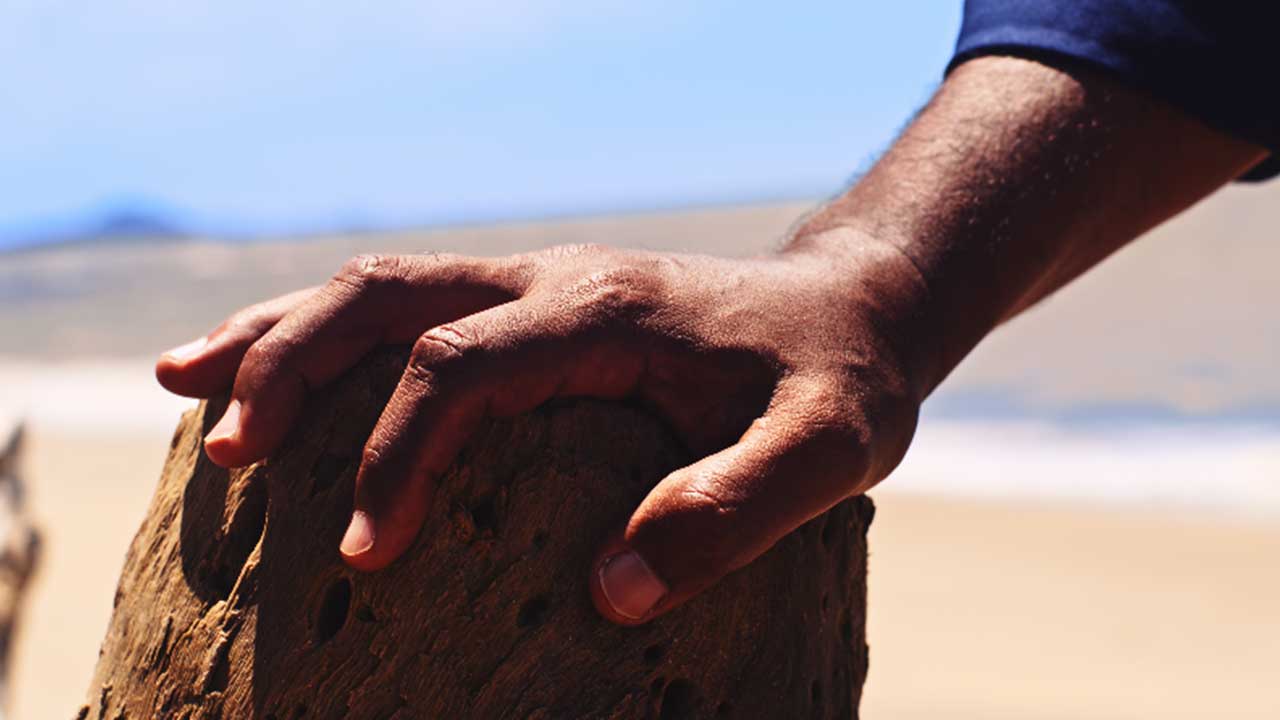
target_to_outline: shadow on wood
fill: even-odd
[[[587,594],[588,567],[596,544],[625,518],[654,483],[689,458],[663,425],[640,410],[617,404],[577,401],[549,405],[525,416],[486,424],[442,480],[424,530],[407,554],[383,572],[362,575],[343,566],[336,549],[351,509],[352,485],[362,445],[403,368],[404,354],[378,353],[311,401],[302,421],[279,452],[263,464],[229,472],[212,465],[201,451],[201,438],[223,409],[220,403],[203,404],[180,423],[152,506],[130,548],[115,599],[115,609],[81,718],[397,718],[854,718],[868,664],[864,638],[866,529],[873,512],[869,499],[852,498],[789,536],[764,556],[673,613],[641,628],[617,628],[598,617]]]

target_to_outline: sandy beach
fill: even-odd
[[[1275,691],[1280,662],[1280,532],[1274,524],[1242,526],[1189,517],[1027,504],[927,500],[883,493],[871,537],[870,618],[871,669],[864,706],[866,718],[1078,719],[1269,718],[1280,716],[1280,700]]]
[[[871,671],[863,707],[867,719],[1280,718],[1280,373],[1280,324],[1269,310],[1280,305],[1280,287],[1271,276],[1280,260],[1275,188],[1227,192],[1156,233],[989,339],[929,401],[916,444],[898,472],[873,493],[880,507],[871,535],[870,617]],[[241,305],[324,279],[349,255],[363,251],[451,250],[493,255],[577,240],[739,255],[767,250],[806,206],[795,204],[245,245],[210,242],[70,248],[0,256],[0,411],[24,414],[33,428],[25,464],[32,510],[47,540],[14,654],[12,719],[72,717],[88,684],[126,547],[145,510],[184,400],[166,396],[151,379],[150,357],[200,334]]]

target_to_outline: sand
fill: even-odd
[[[19,629],[13,665],[11,708],[14,719],[71,718],[83,700],[111,610],[116,583],[128,544],[141,521],[164,460],[168,440],[166,434],[73,433],[55,434],[36,431],[30,436],[26,466],[33,510],[45,540],[42,558],[27,601],[25,617]]]
[[[1052,720],[1083,719],[1280,718],[1280,564],[1280,527],[1234,525],[1193,517],[1021,504],[936,501],[883,493],[871,538],[870,617],[871,670],[864,707],[866,717],[908,720],[934,718]]]
[[[871,671],[864,707],[867,718],[1019,718],[1024,720],[1218,717],[1271,719],[1280,716],[1280,695],[1274,691],[1280,664],[1280,529],[1272,524],[1077,506],[931,499],[881,491],[871,539],[870,612]],[[34,508],[49,540],[16,649],[13,708],[15,719],[70,717],[82,699],[105,627],[123,554],[144,511],[167,449],[168,432],[35,432],[27,461]]]

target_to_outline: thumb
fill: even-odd
[[[604,617],[619,624],[638,625],[671,610],[715,583],[726,574],[751,562],[791,531],[835,505],[857,489],[868,467],[859,434],[839,423],[814,423],[812,405],[806,413],[774,409],[753,423],[737,444],[672,473],[655,486],[623,528],[613,534],[596,555],[590,583],[593,602]]]

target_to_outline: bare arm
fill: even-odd
[[[791,249],[839,254],[868,237],[894,244],[917,266],[931,296],[910,331],[923,387],[929,391],[993,328],[1058,289],[1130,241],[1229,182],[1265,156],[1263,149],[1215,132],[1170,107],[1089,71],[1066,72],[1032,61],[1010,57],[982,57],[958,66],[930,103],[881,160],[853,188],[803,225]]]
[[[921,402],[985,334],[1153,226],[1208,194],[1262,157],[1262,150],[1228,138],[1103,78],[1009,58],[987,58],[963,64],[883,159],[852,190],[806,221],[784,252],[747,261],[578,246],[504,258],[420,256],[356,258],[327,285],[245,309],[206,337],[161,357],[156,374],[174,392],[203,397],[231,389],[231,408],[205,440],[208,457],[223,465],[244,465],[268,456],[300,412],[307,390],[331,381],[378,343],[415,343],[409,366],[366,446],[356,484],[355,513],[340,547],[349,564],[364,570],[380,569],[410,547],[422,525],[436,480],[483,417],[516,414],[561,396],[630,397],[663,414],[699,459],[664,478],[610,538],[602,538],[588,584],[601,614],[618,623],[640,624],[677,606],[834,504],[879,482],[898,464],[911,440]]]

